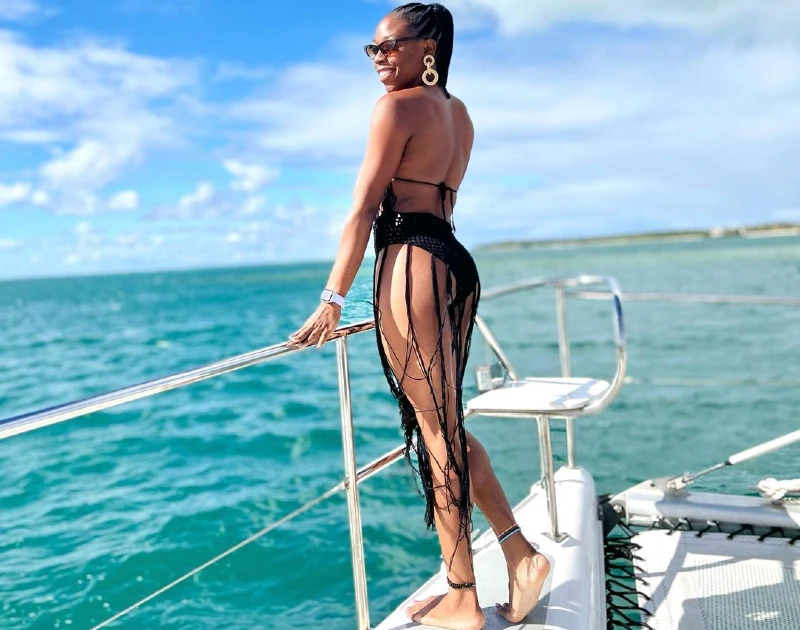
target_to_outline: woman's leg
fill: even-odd
[[[404,395],[413,406],[424,444],[424,453],[428,458],[435,505],[433,513],[443,557],[447,563],[449,579],[454,582],[475,582],[469,536],[471,528],[459,512],[458,505],[462,503],[461,486],[457,472],[463,465],[460,435],[457,428],[460,386],[456,380],[466,358],[468,329],[463,321],[454,327],[447,316],[447,270],[443,263],[422,250],[407,246],[391,246],[381,253],[375,297],[379,312],[383,351]],[[547,559],[536,551],[520,533],[507,539],[502,545],[509,572],[509,602],[498,607],[498,613],[512,621],[519,621],[535,606],[549,569]],[[498,534],[514,524],[512,509],[492,468],[486,451],[475,437],[465,432],[471,496]],[[409,611],[417,622],[448,628],[481,628],[483,621],[474,588],[461,590],[451,588],[446,595],[428,599],[411,607]],[[451,352],[453,334],[461,335],[460,353]],[[474,294],[465,306],[467,317],[474,306]]]
[[[420,463],[421,474],[427,470],[431,478],[422,482],[432,486],[433,516],[449,580],[454,583],[474,583],[470,538],[469,503],[465,435],[459,421],[456,381],[457,373],[453,349],[453,328],[448,316],[448,288],[453,288],[444,264],[423,250],[412,246],[391,246],[385,250],[376,292],[384,353],[404,395],[413,406],[423,442],[417,446]],[[477,601],[476,590],[473,586],[461,589],[450,588],[446,594],[419,603],[408,610],[414,620],[425,624],[460,630],[477,630],[483,626],[484,618]]]
[[[520,532],[507,538],[501,545],[507,564],[509,579],[509,600],[504,604],[497,604],[497,612],[510,621],[515,622],[521,621],[535,606],[539,598],[542,586],[549,572],[550,567],[549,562],[543,555],[538,553]],[[510,504],[493,470],[486,450],[472,434],[467,433],[467,440],[472,499],[487,519],[497,536],[516,523]]]
[[[510,621],[517,622],[523,619],[535,606],[538,601],[543,584],[550,570],[549,560],[535,550],[522,533],[518,532],[504,539],[501,546],[507,565],[509,580],[509,602],[497,605],[497,612]],[[466,436],[470,477],[471,498],[488,520],[494,532],[498,536],[516,524],[511,506],[492,468],[487,452],[476,438],[467,431]],[[480,288],[476,289],[463,305],[460,314],[462,320],[459,357],[462,379],[469,351],[471,331],[471,324],[474,320]]]

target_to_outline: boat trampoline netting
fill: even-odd
[[[800,546],[791,544],[788,539],[747,536],[730,537],[723,533],[707,533],[699,537],[696,532],[653,530],[637,534],[631,541],[637,546],[637,586],[639,593],[639,605],[649,613],[646,623],[655,630],[796,630],[800,629]]]

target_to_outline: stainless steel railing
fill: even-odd
[[[607,407],[614,399],[623,385],[627,367],[627,347],[620,289],[614,278],[583,275],[569,278],[535,279],[498,288],[487,293],[489,298],[512,294],[524,290],[552,287],[555,291],[558,332],[559,354],[563,377],[569,377],[571,373],[570,347],[567,326],[566,303],[567,289],[595,285],[608,285],[607,295],[613,304],[613,330],[616,349],[616,370],[608,388],[600,397],[585,407],[574,410],[561,410],[554,412],[504,411],[497,415],[523,417],[535,417],[537,424],[542,478],[541,482],[546,494],[549,525],[548,536],[556,542],[561,542],[567,538],[559,529],[554,465],[550,423],[552,418],[564,418],[566,422],[567,463],[570,468],[575,467],[575,451],[574,420],[578,417],[594,414]],[[478,316],[476,322],[487,343],[513,380],[518,380],[505,354],[486,323]],[[492,410],[483,410],[481,414],[492,415]]]
[[[567,462],[569,467],[575,467],[575,448],[574,425],[575,415],[582,416],[598,413],[612,402],[625,382],[628,361],[624,319],[622,309],[622,293],[615,278],[587,275],[566,278],[534,279],[497,288],[483,293],[482,298],[494,298],[527,290],[548,287],[554,288],[560,363],[563,377],[571,377],[571,359],[570,344],[567,325],[567,297],[578,294],[576,288],[597,285],[607,285],[609,290],[587,292],[592,295],[603,295],[602,299],[610,300],[613,307],[613,332],[616,351],[616,369],[609,388],[602,397],[585,408],[572,413],[565,413],[566,425]],[[485,340],[513,380],[518,380],[516,372],[486,323],[479,316],[475,322]],[[547,461],[542,460],[544,482],[553,482],[548,477]],[[549,442],[549,435],[543,435],[545,445]],[[549,460],[553,453],[545,447]],[[551,521],[558,521],[554,512],[551,516]],[[558,532],[551,532],[556,538]],[[584,290],[581,295],[588,294]],[[545,433],[550,433],[547,427]]]
[[[337,365],[339,377],[339,386],[344,462],[350,536],[357,619],[357,629],[369,628],[368,598],[361,518],[356,467],[354,437],[350,389],[349,367],[347,352],[347,336],[342,336],[337,341]]]
[[[347,349],[347,336],[375,329],[374,321],[370,320],[339,328],[333,333],[330,340],[336,342],[345,477],[343,481],[297,510],[290,517],[297,516],[319,502],[345,489],[347,496],[358,630],[369,629],[368,602],[360,507],[358,496],[358,483],[398,460],[404,453],[403,446],[397,447],[361,469],[356,469]],[[61,405],[0,420],[0,440],[140,399],[302,351],[307,348],[291,348],[286,342],[232,357],[201,367]],[[223,553],[206,562],[150,595],[96,626],[92,630],[104,627],[233,552],[261,537],[276,527],[277,523],[264,529]],[[288,517],[278,522],[288,522]]]
[[[204,366],[98,395],[37,411],[0,420],[0,440],[82,416],[175,389],[230,372],[293,354],[305,350],[290,347],[286,342],[261,349],[227,358]],[[331,341],[369,330],[374,329],[374,321],[368,320],[337,329],[331,336]]]

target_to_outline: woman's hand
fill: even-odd
[[[322,302],[301,328],[289,336],[289,346],[296,348],[315,344],[319,349],[336,329],[341,315],[341,307],[333,303]]]

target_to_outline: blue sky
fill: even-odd
[[[327,259],[333,257],[365,142],[370,112],[382,89],[361,47],[392,3],[376,0],[257,2],[209,0],[0,0],[0,278]],[[794,0],[641,0],[635,2],[583,0],[451,0],[457,34],[450,88],[466,102],[476,126],[476,145],[455,215],[459,237],[469,246],[486,242],[800,220],[800,4]]]

